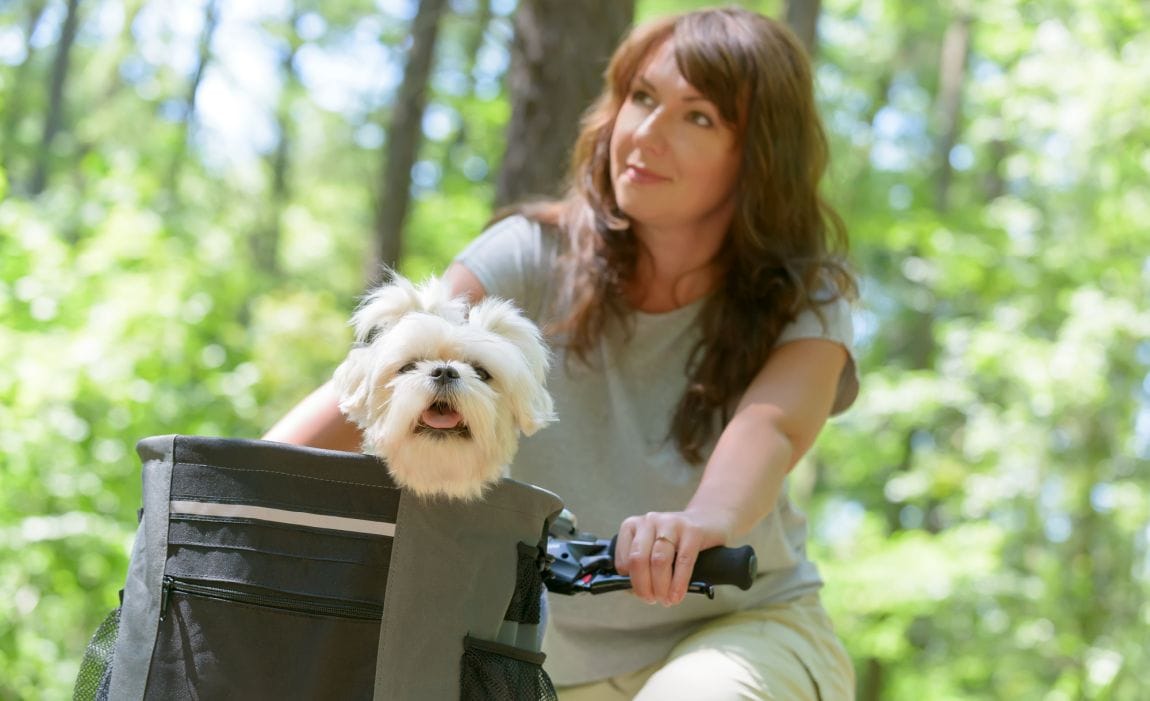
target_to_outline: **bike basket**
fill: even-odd
[[[541,667],[539,598],[543,592],[538,563],[546,549],[546,525],[563,506],[553,493],[505,479],[475,502],[421,498],[395,487],[382,462],[370,456],[260,441],[160,435],[140,441],[136,448],[143,465],[143,506],[120,608],[94,637],[75,689],[75,699],[453,699],[549,699],[555,692]]]

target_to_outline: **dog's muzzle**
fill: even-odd
[[[452,385],[461,379],[457,369],[446,363],[431,369],[427,376],[431,382],[436,398],[434,402],[424,410],[415,429],[415,433],[436,438],[456,437],[461,438],[471,438],[470,430],[463,418],[454,405],[452,398],[456,390]]]
[[[429,374],[429,376],[437,386],[446,386],[459,379],[460,375],[456,369],[448,365],[442,365],[433,369]]]

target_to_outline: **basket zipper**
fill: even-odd
[[[160,615],[161,622],[165,619],[171,594],[179,593],[225,601],[255,605],[300,613],[324,615],[367,620],[378,620],[382,618],[383,606],[360,602],[345,602],[333,600],[306,599],[292,596],[256,593],[228,587],[198,583],[166,576],[163,579]]]

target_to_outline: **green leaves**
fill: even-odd
[[[862,393],[852,410],[831,422],[794,479],[808,485],[813,551],[828,581],[823,595],[859,671],[860,699],[1141,699],[1147,686],[1145,632],[1150,626],[1150,305],[1150,170],[1149,17],[1144,2],[990,0],[976,4],[954,151],[936,154],[940,43],[958,3],[837,0],[823,4],[817,87],[835,155],[828,193],[847,221],[864,289],[857,320]],[[140,492],[134,441],[151,434],[177,432],[254,438],[331,373],[351,342],[347,320],[364,280],[389,91],[387,75],[375,91],[330,99],[334,83],[309,72],[291,86],[286,117],[293,128],[288,202],[272,203],[273,169],[257,155],[221,154],[218,116],[199,125],[180,163],[180,197],[168,189],[180,129],[162,116],[183,99],[188,78],[157,45],[112,22],[82,27],[66,99],[70,118],[58,138],[48,190],[35,199],[26,194],[47,98],[52,46],[31,46],[22,28],[10,33],[12,52],[0,60],[0,499],[0,699],[66,698],[85,643],[122,586]],[[448,20],[428,100],[439,116],[422,151],[401,270],[415,279],[438,272],[487,221],[510,108],[499,84],[512,25],[461,2]],[[392,61],[406,32],[406,20],[359,1],[297,4],[306,21],[277,16],[249,28],[282,42],[301,26],[302,63],[331,51]],[[277,275],[258,271],[252,244],[272,216],[280,223]],[[701,5],[683,0],[642,1],[639,18]],[[945,212],[935,208],[942,157],[953,167]],[[0,13],[11,27],[27,28],[28,9],[8,3]],[[229,120],[247,126],[268,116],[235,109]],[[742,3],[782,16],[783,2]],[[243,77],[222,69],[212,91]]]
[[[978,5],[959,142],[973,157],[964,170],[956,168],[948,212],[935,211],[924,195],[937,186],[931,168],[911,168],[893,184],[891,175],[873,167],[872,140],[841,131],[836,196],[853,231],[858,266],[867,278],[863,296],[862,393],[858,405],[826,430],[812,459],[821,477],[811,507],[814,522],[840,522],[846,504],[863,504],[865,519],[835,533],[820,528],[830,604],[860,667],[860,687],[874,698],[1140,698],[1147,659],[1143,643],[1150,575],[1146,569],[1148,512],[1148,406],[1150,279],[1146,275],[1150,237],[1129,216],[1150,204],[1144,166],[1146,152],[1131,115],[1150,106],[1145,91],[1133,87],[1148,67],[1143,38],[1124,30],[1132,2],[1106,8],[1084,4],[991,2]],[[829,113],[852,109],[865,125],[868,108],[856,101],[874,75],[854,70],[850,43],[827,48],[835,76],[825,97]],[[936,30],[926,18],[909,15],[875,28],[916,47]],[[895,65],[916,89],[931,90],[936,63]],[[893,90],[886,94],[891,110],[909,111]],[[884,197],[898,187],[907,197]],[[927,592],[947,592],[933,603]]]

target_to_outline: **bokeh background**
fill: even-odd
[[[0,3],[0,699],[68,699],[84,646],[122,587],[140,492],[134,441],[153,434],[182,433],[255,438],[330,373],[351,340],[346,318],[379,262],[393,260],[411,277],[437,272],[483,225],[495,204],[552,188],[577,113],[560,88],[596,74],[625,22],[705,4],[683,0],[260,0],[11,0]],[[813,50],[819,97],[834,150],[827,192],[848,223],[863,293],[855,317],[864,390],[854,409],[832,423],[792,478],[791,489],[812,518],[812,547],[829,582],[823,594],[859,670],[859,699],[1130,700],[1150,697],[1150,6],[1141,0],[768,0],[739,3],[791,22]],[[562,21],[574,6],[587,21]]]

